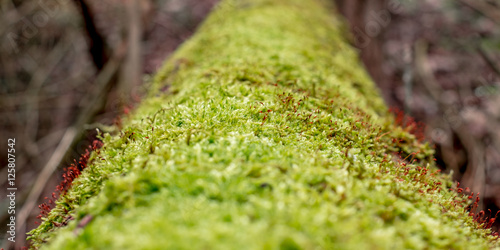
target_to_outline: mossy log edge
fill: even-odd
[[[316,0],[223,0],[192,38],[180,47],[157,74],[149,89],[149,94],[134,112],[124,118],[123,129],[119,134],[102,134],[104,147],[92,155],[89,165],[39,227],[31,232],[32,248],[53,249],[347,249],[486,249],[499,246],[488,230],[480,228],[464,209],[470,200],[455,192],[455,184],[434,167],[430,145],[421,143],[405,128],[398,127],[360,63],[356,51],[347,42],[346,26],[327,3]]]

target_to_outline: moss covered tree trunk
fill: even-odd
[[[363,69],[354,50],[346,41],[346,28],[329,6],[317,0],[231,0],[221,2],[195,35],[180,48],[157,75],[142,103],[125,121],[121,133],[103,134],[104,147],[91,156],[89,165],[38,229],[32,231],[33,244],[51,249],[299,249],[374,249],[431,248],[462,249],[487,248],[496,245],[488,230],[479,229],[463,208],[469,201],[452,190],[455,186],[448,177],[438,174],[432,162],[432,151],[428,145],[419,143],[406,129],[396,126],[372,82]]]

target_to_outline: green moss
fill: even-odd
[[[157,75],[147,98],[126,121],[121,135],[103,135],[104,146],[70,191],[58,201],[58,206],[41,226],[31,233],[35,248],[48,239],[47,249],[167,249],[171,248],[260,249],[398,249],[406,248],[485,249],[499,245],[486,231],[478,228],[460,205],[467,200],[448,190],[453,185],[448,176],[437,174],[432,162],[432,151],[428,145],[420,144],[407,130],[395,126],[374,85],[362,68],[353,49],[346,43],[343,24],[329,14],[323,5],[314,0],[223,1],[194,36],[180,48]],[[55,230],[52,222],[66,222],[71,214],[74,219],[67,227]],[[393,154],[399,152],[406,161]],[[168,85],[168,93],[160,92]]]

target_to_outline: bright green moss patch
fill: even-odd
[[[465,200],[449,189],[453,185],[448,176],[440,175],[432,165],[432,150],[402,128],[396,127],[371,81],[361,67],[354,50],[345,43],[342,24],[326,12],[327,8],[313,0],[251,0],[245,1],[223,1],[193,38],[184,44],[158,75],[149,95],[127,121],[120,135],[104,135],[104,146],[67,195],[58,201],[58,206],[40,227],[31,232],[34,246],[38,247],[47,239],[49,249],[313,249],[433,249],[487,249],[498,245],[487,230],[479,229],[462,207]],[[67,227],[56,230],[54,222],[61,223],[73,218]]]

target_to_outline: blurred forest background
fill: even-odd
[[[120,125],[120,115],[128,113],[146,91],[150,78],[172,52],[191,35],[218,1],[212,0],[1,0],[0,29],[0,152],[6,152],[0,158],[1,194],[7,187],[7,138],[16,138],[16,158],[17,216],[18,240],[24,238],[20,233],[34,229],[39,204],[49,197],[61,180],[62,171],[83,153],[96,137],[96,127],[103,131],[110,129],[109,125]],[[481,196],[481,209],[490,209],[494,216],[500,204],[500,0],[332,0],[345,17],[352,32],[351,41],[360,51],[360,56],[372,77],[378,85],[388,106],[401,110],[427,125],[425,136],[436,147],[436,163],[447,173],[453,172],[453,178]],[[5,232],[8,202],[3,195],[0,204],[1,230]]]

